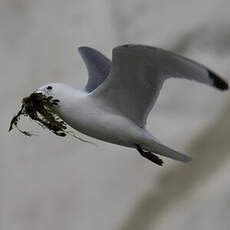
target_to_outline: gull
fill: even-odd
[[[84,134],[103,141],[119,145],[136,149],[140,155],[158,165],[162,165],[163,161],[159,155],[183,162],[190,162],[192,158],[182,153],[176,151],[164,145],[146,130],[146,121],[149,113],[154,105],[165,80],[172,77],[192,80],[212,86],[223,91],[228,89],[228,83],[215,73],[204,66],[186,58],[162,49],[144,45],[127,44],[113,48],[112,62],[106,57],[98,51],[89,47],[81,47],[78,49],[88,71],[88,82],[83,90],[76,89],[63,83],[53,83],[47,84],[37,89],[36,91],[52,97],[60,101],[56,109],[60,117],[69,125],[73,128]]]

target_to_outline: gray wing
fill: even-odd
[[[78,49],[80,54],[87,68],[88,72],[88,81],[85,87],[85,91],[89,93],[95,89],[105,80],[108,75],[110,71],[111,65],[111,61],[106,57],[98,51],[92,48],[88,47],[81,47],[79,48]]]
[[[228,84],[213,72],[209,70],[205,67],[191,60],[161,49],[148,46],[138,45],[123,45],[113,49],[113,55],[111,72],[103,85],[93,92],[92,96],[96,98],[121,113],[141,127],[145,126],[147,117],[155,102],[158,96],[163,83],[168,77],[184,78],[197,81],[215,87],[220,90],[224,90],[228,89]]]

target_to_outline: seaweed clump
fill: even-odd
[[[68,130],[67,129],[67,125],[58,115],[55,108],[58,104],[59,100],[55,99],[54,100],[52,96],[48,96],[48,97],[41,93],[37,93],[33,92],[30,96],[22,98],[22,105],[20,110],[12,119],[10,125],[9,132],[15,127],[22,133],[27,136],[32,136],[33,134],[27,131],[22,130],[18,126],[18,122],[20,118],[20,116],[27,116],[38,123],[38,124],[44,128],[46,128],[53,132],[55,134],[61,137],[65,137],[68,134],[84,142],[92,143],[79,137],[75,135],[72,131]]]

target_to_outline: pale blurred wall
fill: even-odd
[[[158,46],[178,52],[205,64],[230,80],[230,2],[226,0],[201,1],[197,0],[191,1],[172,0],[168,1],[108,0],[95,1],[53,0],[0,0],[0,39],[1,107],[0,200],[0,229],[19,230],[98,229],[102,230],[113,229],[127,230],[146,229],[230,229],[230,188],[228,176],[230,172],[229,152],[230,146],[229,137],[230,129],[229,125],[230,105],[229,93],[222,94],[208,87],[191,82],[171,80],[166,83],[148,123],[149,130],[163,142],[176,149],[192,155],[194,159],[191,164],[185,165],[165,159],[165,166],[160,168],[143,159],[133,150],[93,140],[99,147],[86,144],[70,138],[59,138],[32,125],[27,121],[23,121],[24,126],[39,132],[40,136],[28,138],[17,132],[7,133],[12,115],[19,109],[21,98],[44,83],[56,81],[61,81],[79,88],[83,87],[86,81],[86,72],[81,59],[76,50],[77,46],[86,45],[95,47],[110,57],[112,48],[117,45],[132,42]]]

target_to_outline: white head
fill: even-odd
[[[73,106],[73,105],[82,93],[81,91],[73,88],[63,83],[50,83],[43,86],[42,86],[36,90],[35,89],[35,93],[41,93],[48,97],[52,97],[52,100],[58,100],[58,104],[56,108],[59,113],[62,114],[63,114],[64,108]]]
[[[69,95],[72,92],[70,91],[76,90],[71,87],[63,83],[50,83],[45,85],[44,85],[39,88],[35,91],[36,93],[40,92],[47,96],[47,97],[52,95],[53,99],[57,99],[61,101],[65,100]]]

